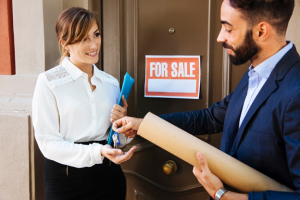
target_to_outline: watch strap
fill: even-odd
[[[229,191],[227,189],[223,187],[224,188],[220,188],[216,193],[214,197],[214,200],[220,200],[223,195],[227,192]]]

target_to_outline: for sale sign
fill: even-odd
[[[146,55],[145,72],[145,97],[153,97],[174,98],[197,99],[199,98],[200,88],[201,67],[200,64],[200,56],[162,56]]]

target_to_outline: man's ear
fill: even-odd
[[[261,22],[259,23],[253,27],[253,36],[254,40],[259,41],[260,41],[260,42],[265,40],[269,37],[271,28],[271,25],[269,23],[265,22]]]

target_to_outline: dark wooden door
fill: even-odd
[[[217,36],[221,27],[219,15],[222,0],[112,0],[103,0],[102,20],[103,24],[103,70],[113,75],[123,81],[123,75],[127,72],[136,80],[128,101],[129,105],[129,116],[142,117],[149,111],[156,114],[203,109],[215,102],[220,100],[233,90],[238,81],[245,71],[245,67],[235,68],[229,64],[226,53],[216,41]],[[210,199],[208,195],[192,174],[192,166],[142,138],[138,136],[127,147],[134,145],[138,147],[133,157],[121,165],[127,178],[127,199],[204,199]],[[144,98],[145,66],[145,55],[199,55],[201,59],[201,79],[200,98],[191,100],[185,99],[153,98]],[[168,160],[173,160],[177,165],[178,169],[176,173],[168,176],[162,172],[162,165]],[[205,135],[198,137],[216,147],[220,146],[221,133],[211,136]],[[168,33],[171,27],[176,31],[172,34]]]

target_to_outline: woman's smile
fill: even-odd
[[[93,57],[97,56],[98,54],[97,55],[97,50],[94,51],[89,53],[86,53],[86,55]]]

